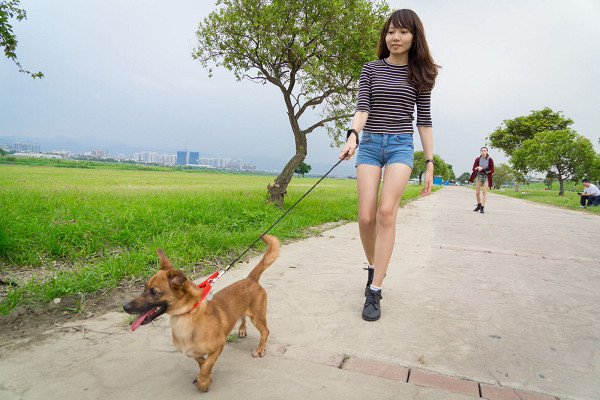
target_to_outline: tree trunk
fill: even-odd
[[[559,182],[560,186],[559,192],[559,196],[564,196],[564,180],[560,174],[557,178]]]
[[[519,190],[520,183],[518,179],[516,181],[515,188],[515,192],[518,192]]]
[[[267,187],[269,196],[269,201],[276,203],[279,207],[283,206],[284,197],[287,193],[287,187],[296,169],[304,160],[307,154],[307,140],[305,135],[301,133],[297,125],[297,121],[290,121],[292,122],[295,139],[296,149],[296,153],[288,162],[281,173],[277,177],[272,185],[268,183]]]

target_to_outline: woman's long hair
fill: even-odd
[[[383,59],[389,57],[390,53],[385,40],[390,24],[397,28],[406,28],[413,34],[413,42],[408,54],[408,82],[419,91],[426,91],[431,90],[434,86],[438,71],[439,65],[435,64],[428,47],[422,22],[418,16],[414,11],[407,9],[402,9],[394,12],[388,19],[382,30],[379,42],[377,48],[377,54],[379,59]]]

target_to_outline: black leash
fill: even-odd
[[[283,219],[298,203],[306,197],[309,193],[343,161],[345,160],[346,156],[341,159],[324,175],[302,196],[282,215],[262,234],[240,255],[226,267],[223,271],[219,271],[219,274],[209,283],[213,283],[225,273],[237,262],[265,235]]]

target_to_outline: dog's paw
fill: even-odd
[[[211,377],[209,376],[210,377],[206,378],[195,379],[193,383],[195,384],[198,390],[204,392],[208,392],[210,384],[211,384]]]
[[[266,353],[264,348],[262,349],[258,349],[257,347],[257,349],[253,351],[252,356],[255,357],[264,357]]]
[[[241,338],[245,338],[247,335],[247,331],[246,329],[242,329],[240,328],[238,332],[238,337]]]

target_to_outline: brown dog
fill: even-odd
[[[198,389],[207,392],[211,382],[211,370],[224,347],[228,335],[240,318],[239,337],[245,337],[247,332],[245,316],[249,316],[253,324],[260,331],[260,343],[253,353],[253,357],[263,357],[265,353],[265,345],[269,332],[266,319],[267,296],[265,291],[258,283],[260,276],[279,256],[280,243],[274,236],[265,235],[261,238],[268,245],[268,249],[259,262],[246,278],[235,282],[214,294],[212,300],[206,299],[197,304],[201,297],[202,290],[184,275],[181,270],[175,270],[161,248],[157,249],[161,268],[148,282],[142,294],[124,306],[126,313],[141,315],[132,323],[132,330],[143,324],[147,324],[164,313],[169,314],[174,346],[184,354],[195,359],[201,368],[195,382]]]

